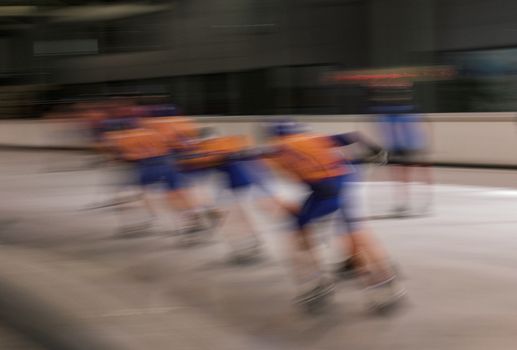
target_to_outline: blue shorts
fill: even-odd
[[[225,175],[225,179],[227,188],[232,189],[239,189],[247,187],[254,183],[253,178],[247,165],[242,161],[229,161],[222,165],[217,168]]]
[[[155,157],[138,161],[136,165],[139,183],[141,186],[146,186],[158,183],[165,183],[165,184],[169,190],[175,190],[181,188],[183,184],[182,176],[176,168],[172,159],[163,155],[162,157]]]
[[[269,187],[269,182],[272,177],[271,170],[270,171],[265,163],[261,160],[253,160],[245,162],[247,170],[250,176],[250,178],[254,185],[259,189],[263,192],[262,193],[268,196],[273,196],[273,190]]]
[[[389,115],[385,115],[379,118],[382,128],[385,144],[385,148],[392,153],[403,152],[416,152],[425,150],[427,142],[426,141],[421,119],[419,116],[410,114],[391,114]]]
[[[350,233],[357,229],[357,221],[352,217],[350,204],[343,195],[343,192],[346,188],[346,178],[341,176],[323,180],[309,185],[312,191],[305,201],[300,211],[296,217],[296,225],[298,229],[302,229],[314,220],[333,213],[337,211],[346,226],[346,232]]]

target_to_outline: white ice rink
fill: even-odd
[[[2,196],[0,215],[1,274],[24,280],[31,294],[59,295],[66,309],[76,317],[105,331],[127,335],[134,349],[200,349],[327,350],[340,349],[457,350],[511,350],[517,343],[517,219],[514,212],[517,207],[517,173],[502,171],[446,169],[436,170],[436,184],[431,215],[402,219],[378,219],[366,223],[386,246],[401,270],[408,293],[407,305],[391,315],[383,317],[370,314],[358,286],[352,280],[339,284],[332,306],[327,313],[315,317],[303,314],[291,304],[293,290],[283,254],[285,227],[278,216],[263,210],[256,215],[259,230],[266,243],[266,258],[256,265],[234,266],[227,263],[227,248],[222,237],[225,230],[242,229],[237,219],[228,221],[208,244],[187,249],[178,246],[177,237],[165,234],[174,222],[162,209],[155,234],[131,239],[113,238],[121,219],[119,211],[112,209],[86,210],[89,206],[109,199],[111,191],[118,181],[109,171],[96,168],[78,170],[87,157],[64,153],[5,151],[0,154],[0,185]],[[390,198],[391,188],[382,169],[367,169],[368,181],[360,191],[366,215],[380,216],[387,213],[393,204]],[[421,188],[414,199],[417,209],[422,200]],[[321,251],[333,256],[324,245]],[[157,198],[154,205],[163,207]]]

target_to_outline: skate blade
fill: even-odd
[[[341,281],[348,281],[356,279],[360,277],[360,275],[357,271],[351,270],[347,271],[343,271],[335,270],[334,273],[334,279],[336,282]]]
[[[187,228],[184,228],[176,230],[172,234],[176,236],[181,236],[178,245],[181,247],[187,248],[191,247],[200,246],[209,242],[211,237],[207,232],[205,228],[201,227],[191,227]]]
[[[183,248],[191,248],[201,246],[204,242],[203,237],[182,237],[179,242],[178,245]]]
[[[296,301],[295,303],[302,307],[303,311],[310,315],[317,315],[323,313],[327,308],[330,301],[330,298],[334,291],[333,287],[325,291],[314,295],[309,297],[302,298]]]
[[[401,289],[388,297],[378,300],[371,302],[370,306],[373,312],[384,315],[392,312],[399,308],[403,303],[407,294],[405,290]]]
[[[116,238],[125,239],[148,237],[154,234],[151,225],[147,224],[140,224],[142,225],[137,225],[129,227],[122,228],[115,236]]]
[[[316,293],[309,295],[296,298],[294,301],[295,304],[305,304],[314,302],[325,298],[330,295],[334,293],[335,289],[334,285],[331,285],[326,287],[317,293]]]
[[[255,264],[263,260],[264,258],[262,251],[259,249],[254,249],[251,251],[249,251],[237,253],[230,257],[230,263],[236,265],[250,265]]]
[[[392,276],[379,282],[378,282],[371,284],[367,284],[365,288],[365,292],[375,293],[375,291],[380,291],[391,288],[394,282],[397,277],[394,275]],[[366,275],[366,278],[368,278],[368,275]]]

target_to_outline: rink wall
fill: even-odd
[[[453,114],[429,114],[424,116],[424,122],[430,147],[429,161],[435,164],[496,167],[517,167],[517,113],[457,113]],[[0,146],[17,148],[80,149],[87,146],[88,135],[78,123],[35,120],[0,120]],[[379,139],[378,127],[373,116],[357,115],[339,115],[319,116],[301,116],[295,118],[307,123],[315,130],[327,133],[335,133],[355,130],[359,130],[375,139]],[[207,116],[194,117],[201,123],[217,127],[222,134],[245,134],[259,141],[261,140],[262,124],[276,117],[240,116],[229,117]]]

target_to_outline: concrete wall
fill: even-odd
[[[426,120],[425,125],[427,129],[431,147],[430,160],[434,162],[466,164],[517,165],[517,129],[515,113],[478,113],[476,114],[434,114],[425,116]],[[88,139],[80,125],[64,122],[32,121],[1,121],[0,126],[0,145],[23,146],[66,147],[77,147],[84,146]],[[316,131],[327,133],[334,133],[358,130],[379,141],[378,126],[370,116],[310,116],[297,118],[307,123]],[[245,134],[257,140],[261,140],[262,126],[270,117],[261,118],[246,116],[238,117],[195,117],[198,121],[204,124],[216,126],[224,134]]]

